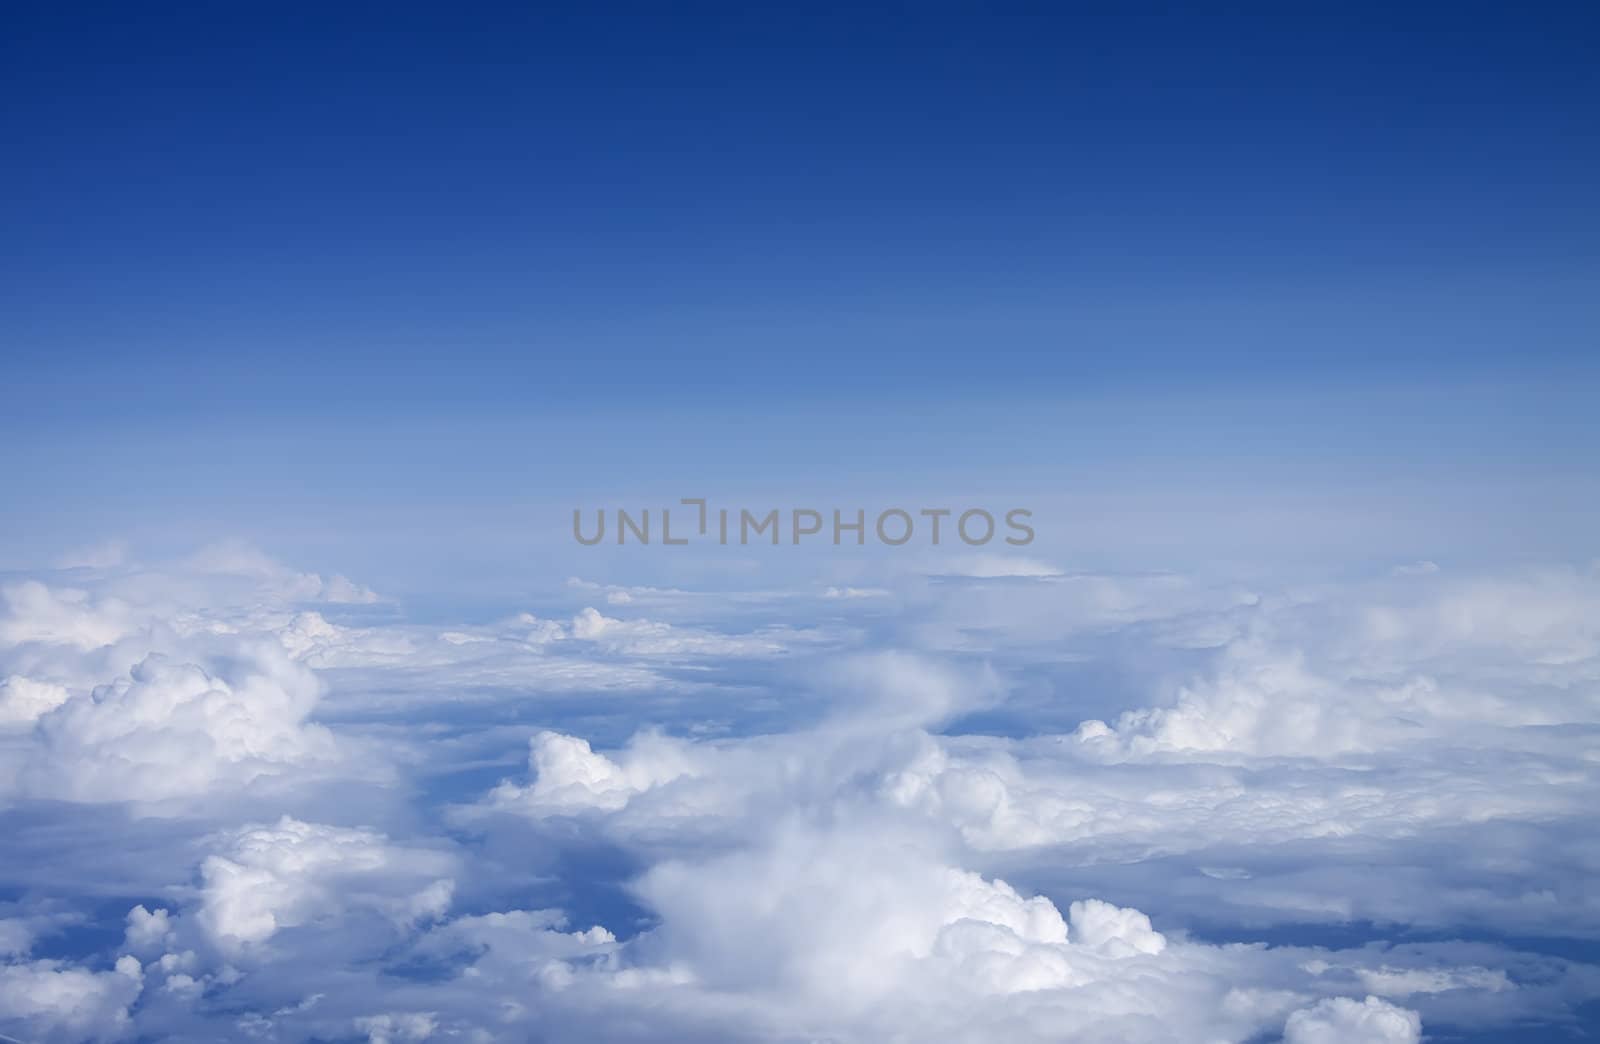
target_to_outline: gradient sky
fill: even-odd
[[[984,1041],[1568,1042],[1600,1028],[1600,556],[1600,279],[1600,5],[1039,5],[1029,14],[981,5],[612,5],[150,5],[8,5],[0,39],[0,1041]],[[1034,545],[578,547],[572,510],[661,510],[691,496],[746,510],[1031,509]]]
[[[514,9],[461,21],[435,4],[257,19],[223,8],[14,11],[0,58],[7,95],[30,99],[0,116],[11,161],[0,172],[0,333],[8,394],[0,425],[11,504],[2,536],[24,558],[107,536],[184,543],[240,532],[317,558],[358,528],[379,572],[402,569],[424,526],[461,531],[492,517],[495,549],[559,540],[570,504],[712,493],[748,497],[1092,497],[1120,539],[1046,527],[1067,553],[1106,553],[1152,512],[1203,517],[1189,532],[1225,530],[1204,498],[1297,498],[1300,527],[1350,504],[1397,522],[1383,553],[1406,552],[1406,517],[1430,531],[1513,513],[1463,545],[1474,554],[1577,547],[1583,527],[1562,522],[1593,505],[1597,237],[1596,16],[1577,7],[1302,12],[975,15],[969,10],[556,14]],[[1461,486],[1504,490],[1488,508],[1462,510]],[[1211,544],[1157,552],[1190,561],[1229,549]]]

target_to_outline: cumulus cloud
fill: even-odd
[[[169,911],[159,907],[153,911],[140,904],[133,907],[127,914],[124,941],[124,945],[128,952],[142,957],[162,953],[175,941],[175,933]]]
[[[1284,1044],[1415,1044],[1420,1040],[1421,1022],[1417,1013],[1398,1007],[1370,995],[1361,1002],[1345,997],[1320,1000],[1315,1006],[1292,1013],[1284,1025]]]
[[[1097,899],[1075,901],[1070,908],[1072,930],[1078,942],[1113,957],[1161,953],[1166,947],[1166,938],[1153,930],[1148,916],[1136,910],[1118,907]]]
[[[561,937],[555,918],[524,914],[434,930],[494,939],[460,983],[537,981],[546,1020],[557,1009],[560,1024],[583,1025],[603,1036],[648,1009],[655,1029],[640,1039],[757,1039],[782,1035],[858,1042],[901,1037],[916,1039],[1164,1041],[1178,1039],[1244,1040],[1282,1027],[1295,1011],[1308,1010],[1299,1023],[1326,1013],[1312,1004],[1332,980],[1308,970],[1305,951],[1172,943],[1140,912],[1091,898],[1074,902],[1066,918],[1048,898],[1025,894],[1004,881],[950,865],[923,838],[882,824],[794,819],[762,833],[723,855],[657,862],[632,887],[657,924],[628,943],[616,944],[606,932]]]
[[[1098,750],[1136,757],[1169,752],[1201,752],[1235,754],[1293,754],[1359,751],[1381,742],[1385,726],[1392,732],[1402,727],[1404,713],[1427,694],[1408,691],[1404,684],[1385,689],[1372,685],[1353,695],[1311,672],[1298,654],[1245,642],[1230,644],[1217,674],[1180,688],[1175,706],[1137,709],[1123,714],[1114,730],[1095,720],[1079,727],[1078,738]]]
[[[373,910],[403,926],[437,918],[448,908],[453,890],[453,860],[442,852],[394,845],[377,832],[301,822],[285,816],[277,824],[252,826],[226,837],[220,852],[207,857],[201,867],[202,887],[199,921],[211,938],[226,951],[238,953],[264,943],[280,931],[357,907]]]
[[[116,643],[134,628],[133,616],[126,604],[115,598],[94,599],[89,592],[75,588],[51,588],[38,581],[30,580],[0,589],[7,606],[7,613],[0,617],[0,645],[34,643],[71,646],[81,650],[91,650]]]
[[[66,702],[69,692],[62,686],[14,675],[0,681],[0,726],[32,725],[39,717]]]
[[[121,679],[66,700],[38,720],[39,743],[22,769],[22,786],[30,794],[80,801],[156,801],[200,795],[217,787],[238,786],[300,766],[335,760],[338,748],[330,731],[305,721],[320,695],[317,677],[268,646],[256,646],[227,668],[231,677],[215,676],[197,664],[174,662],[159,654],[146,657]]]
[[[130,1027],[129,1008],[142,991],[142,976],[138,961],[124,957],[111,971],[95,972],[60,961],[42,960],[0,965],[0,1025],[14,1025],[34,1039],[44,1041],[108,1041],[122,1037]]]
[[[871,837],[785,828],[766,845],[703,863],[662,862],[639,881],[637,891],[663,919],[660,942],[708,985],[779,987],[819,998],[830,996],[852,1008],[873,1003],[923,974],[918,965],[934,964],[954,982],[973,972],[986,992],[1007,993],[1069,982],[1071,970],[1050,949],[1067,943],[1068,925],[1048,899],[1023,897],[1007,884],[935,862],[905,844],[874,843]]]
[[[0,794],[12,849],[0,882],[32,906],[0,907],[0,1029],[21,1039],[351,1039],[747,1040],[1418,1041],[1423,1033],[1560,1018],[1600,995],[1600,970],[1570,957],[1570,940],[1600,938],[1600,916],[1586,897],[1600,860],[1585,831],[1600,784],[1592,737],[1600,712],[1599,576],[1581,567],[1468,577],[1449,569],[1396,571],[1368,580],[1270,591],[1173,575],[1001,574],[892,580],[895,595],[728,594],[573,583],[536,614],[429,625],[341,605],[339,585],[228,545],[164,573],[144,567],[10,584],[0,636],[0,748],[17,777]],[[93,924],[97,950],[71,962],[30,957],[53,931]],[[1344,949],[1286,942],[1314,922],[1358,939]],[[364,756],[381,745],[391,786],[353,786]],[[55,799],[84,802],[64,828]],[[1428,928],[1429,943],[1397,941],[1407,926]],[[104,893],[129,897],[104,921]]]
[[[504,782],[491,793],[490,800],[496,807],[521,809],[537,815],[579,811],[587,809],[621,809],[631,797],[661,783],[693,774],[696,769],[681,744],[656,734],[642,734],[615,760],[594,752],[585,740],[544,730],[531,739],[529,765],[535,780],[526,787]]]

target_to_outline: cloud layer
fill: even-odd
[[[851,588],[695,591],[574,582],[490,623],[421,624],[352,581],[293,571],[246,547],[225,544],[175,563],[144,565],[119,552],[6,582],[0,628],[0,799],[13,850],[0,917],[0,1032],[28,1040],[953,1040],[1418,1042],[1426,1032],[1513,1034],[1515,1026],[1575,1024],[1600,992],[1600,969],[1580,958],[1600,935],[1589,884],[1600,871],[1600,846],[1587,842],[1600,772],[1600,574],[1588,566],[1475,572],[1405,566],[1358,580],[1271,591],[1197,577],[1086,575],[1027,561],[874,576]]]

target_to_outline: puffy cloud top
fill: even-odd
[[[1341,997],[1324,999],[1311,1008],[1296,1011],[1289,1016],[1284,1028],[1284,1044],[1417,1044],[1421,1035],[1421,1021],[1416,1012],[1400,1008],[1378,998],[1369,996],[1362,1001]]]
[[[379,833],[303,822],[285,816],[277,824],[248,827],[226,838],[221,852],[207,857],[200,868],[203,881],[200,924],[223,949],[236,952],[267,941],[279,931],[355,907],[369,908],[403,925],[440,916],[448,907],[453,889],[453,859],[440,852],[393,845]]]
[[[247,649],[245,658],[230,665],[231,679],[214,676],[197,664],[174,662],[161,655],[148,656],[121,679],[61,703],[38,721],[42,744],[24,768],[23,783],[29,793],[78,801],[150,801],[197,796],[219,786],[240,786],[260,777],[336,756],[337,745],[328,730],[304,721],[317,701],[321,689],[315,675],[267,645]]]

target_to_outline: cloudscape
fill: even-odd
[[[1600,19],[1578,8],[636,7],[22,7],[6,31],[0,318],[0,1042],[1052,1042],[1362,1044],[1588,1040],[1600,1031],[1600,442],[1596,275]]]

